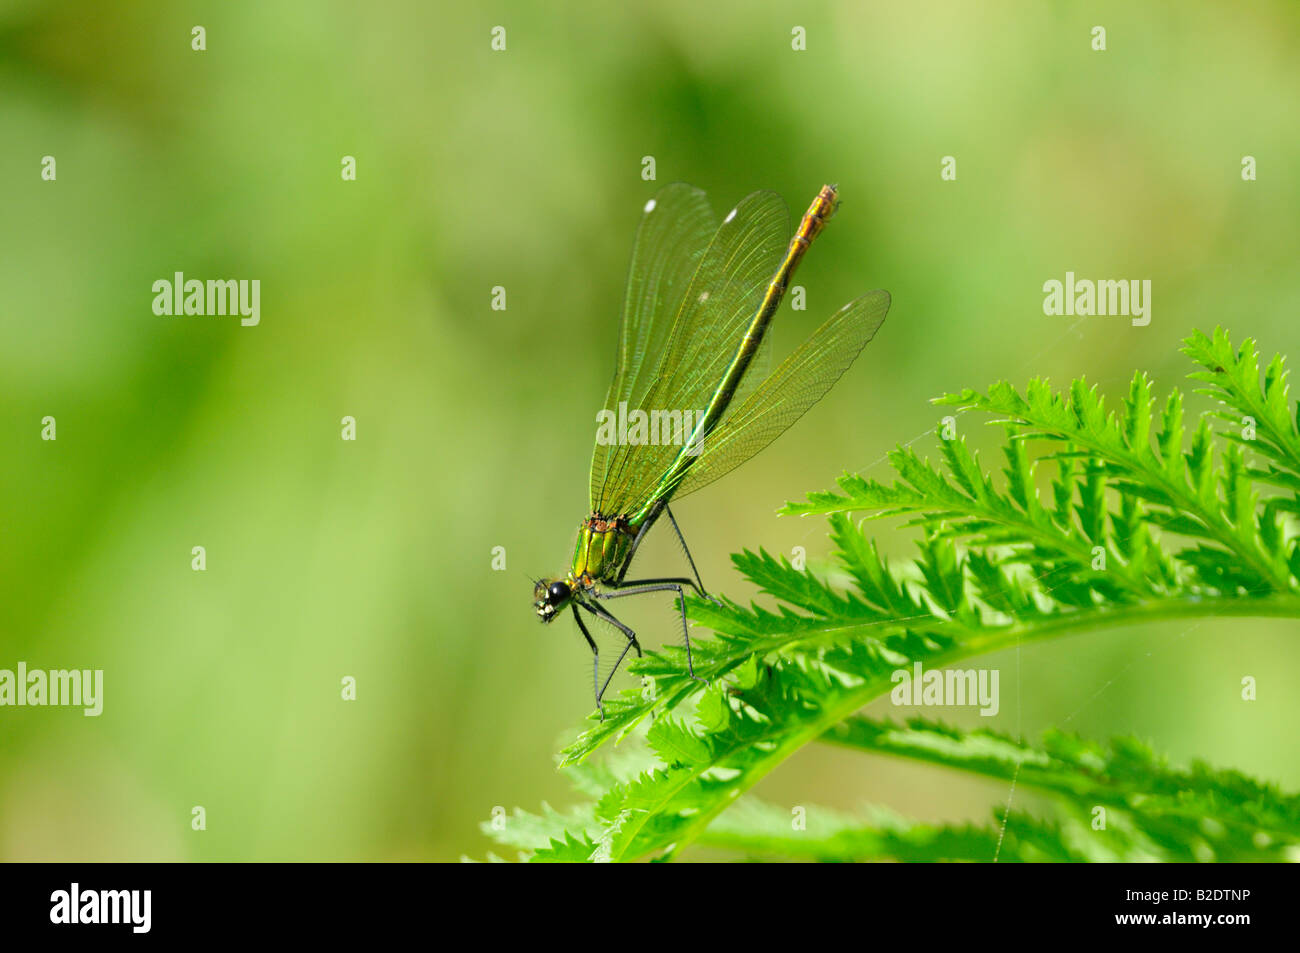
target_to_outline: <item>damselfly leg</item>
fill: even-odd
[[[694,580],[682,577],[656,578],[633,580],[620,579],[609,588],[596,594],[597,598],[604,599],[662,591],[676,591],[681,612],[684,640],[688,664],[688,673],[691,678],[702,682],[707,681],[695,675],[693,667],[693,655],[690,641],[683,586],[690,586],[700,597],[708,599],[716,604],[721,603],[706,591],[688,547],[670,508],[665,505],[664,509],[694,576]],[[628,557],[628,568],[644,535],[644,531],[637,536]]]
[[[643,653],[634,631],[616,618],[600,605],[577,600],[574,611],[574,617],[582,633],[593,653],[593,684],[596,702],[603,722],[604,718],[603,696],[610,682],[624,660],[629,650],[635,648],[638,657],[642,657]],[[583,608],[608,622],[620,630],[627,639],[627,643],[602,684],[599,675],[599,651],[595,642],[580,615],[578,608]]]
[[[693,658],[686,612],[683,585],[695,587],[696,583],[688,579],[659,579],[643,580],[626,583],[615,589],[606,590],[597,594],[597,598],[605,600],[640,594],[663,591],[673,591],[677,593],[681,610],[681,617],[688,664],[688,673],[691,678],[702,682],[707,681],[695,675],[693,667]],[[708,595],[701,590],[697,590],[703,595]]]

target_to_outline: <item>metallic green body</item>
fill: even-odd
[[[595,516],[584,521],[580,527],[568,582],[576,588],[599,582],[609,584],[618,582],[622,577],[631,558],[637,533],[630,527],[626,520],[614,519],[608,520]]]
[[[762,302],[737,346],[730,365],[710,396],[710,403],[691,437],[675,459],[655,491],[631,517],[630,522],[637,526],[652,519],[670,498],[689,470],[700,458],[700,446],[705,444],[727,411],[765,336],[783,298],[789,282],[807,250],[834,212],[838,201],[835,187],[827,185],[822,189],[803,218],[780,266],[770,281]]]

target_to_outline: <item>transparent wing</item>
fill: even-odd
[[[668,309],[653,315],[655,325],[667,318],[671,325],[663,339],[656,328],[641,364],[636,387],[626,389],[629,410],[664,417],[657,442],[620,442],[606,448],[592,474],[592,509],[608,515],[634,512],[661,491],[661,485],[683,445],[676,430],[666,436],[662,431],[682,413],[702,414],[734,356],[744,330],[757,310],[767,285],[778,266],[788,240],[789,218],[784,201],[775,193],[759,192],[746,197],[724,218],[701,255],[688,283],[675,295],[657,295],[655,307]],[[653,350],[662,340],[662,351],[656,356]],[[607,403],[606,409],[617,412],[617,406]],[[754,385],[741,382],[746,392]]]
[[[853,300],[830,318],[743,401],[734,407],[705,440],[698,457],[676,486],[664,488],[675,500],[707,485],[764,449],[827,393],[873,337],[885,319],[890,303],[889,293],[880,289]]]
[[[620,403],[638,407],[654,376],[679,304],[718,226],[703,192],[681,182],[663,187],[645,207],[637,232],[628,275],[622,324],[615,361],[615,371],[603,406],[617,414]],[[613,446],[597,442],[593,454],[590,491],[593,511],[607,478]]]

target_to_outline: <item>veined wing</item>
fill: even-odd
[[[698,456],[676,487],[666,486],[663,491],[676,499],[704,487],[761,451],[809,410],[839,379],[884,322],[890,303],[889,293],[879,289],[855,299],[833,315],[742,402],[733,404],[731,411],[705,440]]]
[[[654,377],[678,306],[717,228],[717,221],[702,191],[680,182],[664,186],[646,205],[636,235],[628,275],[624,309],[613,377],[603,407],[617,414],[622,403],[633,409],[639,406]],[[590,492],[593,511],[597,510],[601,489],[606,482],[615,446],[598,440],[593,451]]]
[[[665,320],[671,325],[662,339],[658,329],[644,337],[650,343],[642,357],[636,387],[626,388],[627,410],[670,416],[674,422],[687,413],[699,415],[706,407],[735,354],[746,326],[755,314],[788,242],[788,214],[783,199],[771,192],[758,192],[744,198],[716,229],[686,286],[673,295],[657,295],[650,318],[656,325]],[[592,469],[591,508],[606,515],[634,512],[658,492],[690,429],[683,427],[686,432],[658,433],[658,442],[631,443],[623,440],[599,450]],[[659,210],[658,203],[643,222],[643,229]],[[607,402],[606,409],[618,414],[618,406]],[[652,350],[662,341],[662,351],[656,355]],[[749,393],[753,385],[746,382],[742,393]]]

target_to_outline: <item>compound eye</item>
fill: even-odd
[[[548,591],[550,601],[555,602],[560,602],[568,598],[571,591],[569,585],[558,581],[551,584]]]

